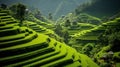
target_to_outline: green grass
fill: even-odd
[[[80,53],[80,57],[82,61],[81,62],[83,67],[89,67],[87,66],[92,67],[99,67],[97,64],[93,63],[93,62],[88,56],[81,54]]]
[[[113,57],[115,57],[119,59],[120,59],[120,52],[115,52]]]
[[[47,35],[59,41],[61,40],[61,36],[60,38],[53,30],[49,29],[45,26],[45,27],[41,25],[38,25],[37,23],[29,21],[23,21],[28,24],[29,24],[28,26],[28,28],[30,24],[31,27],[31,29],[35,30],[40,33],[43,34]]]
[[[11,67],[12,66],[21,66],[25,67],[32,66],[39,66],[46,67],[53,66],[57,66],[57,67],[61,65],[62,66],[72,67],[73,66],[91,67],[98,67],[91,59],[84,55],[79,53],[73,48],[70,47],[65,44],[55,40],[55,39],[48,36],[50,34],[54,34],[54,32],[46,27],[47,26],[52,26],[49,24],[50,25],[46,25],[46,24],[42,26],[43,25],[37,25],[36,23],[32,22],[26,21],[25,26],[27,23],[33,26],[33,29],[38,30],[40,29],[44,31],[45,32],[40,32],[38,33],[27,27],[21,26],[23,27],[18,26],[15,24],[16,22],[12,25],[10,21],[10,24],[7,24],[6,23],[9,23],[10,19],[12,22],[15,19],[11,20],[12,18],[5,16],[3,17],[5,18],[1,18],[4,20],[3,24],[5,21],[5,26],[3,25],[1,28],[0,33],[1,33],[5,34],[4,38],[3,35],[0,40],[0,46],[3,45],[1,49],[0,50],[0,63],[2,64],[1,66]],[[11,33],[11,35],[6,34],[8,33]],[[7,12],[5,11],[0,11],[1,12]],[[12,30],[12,34],[11,32]]]
[[[101,51],[98,52],[95,57],[98,59],[99,59],[105,56],[107,53],[106,51],[110,49],[110,46],[106,46],[102,48]]]
[[[0,16],[6,16],[8,14],[6,13],[0,13]]]
[[[120,67],[120,63],[116,63],[116,67]]]
[[[73,36],[77,34],[77,36],[79,32],[80,33],[81,31],[81,33],[85,30],[89,30],[97,26],[92,24],[86,23],[78,23],[79,26],[74,29],[68,29],[68,33],[69,32],[71,36]]]
[[[37,60],[41,60],[45,58],[50,57],[59,53],[60,51],[59,45],[58,44],[55,48],[55,51],[54,52],[50,52],[46,54],[36,57],[32,58],[28,60],[23,61],[25,62],[20,62],[10,65],[11,66],[18,66],[22,64],[25,64],[36,61]],[[32,54],[35,53],[34,51]],[[37,53],[38,53],[38,52],[37,51]],[[27,56],[28,56],[28,55],[27,54]]]
[[[17,39],[24,38],[27,33],[28,35],[28,32],[24,33],[20,33],[22,34],[8,36],[2,37],[0,38],[0,42],[4,41],[8,41]]]

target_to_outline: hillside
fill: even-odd
[[[52,38],[49,37],[49,36],[35,32],[35,31],[27,27],[23,26],[19,26],[19,25],[18,21],[17,21],[7,13],[10,11],[4,10],[0,10],[0,22],[1,20],[0,27],[0,66],[12,67],[19,66],[35,66],[48,67],[52,66],[52,67],[56,66],[58,67],[60,64],[60,66],[69,67],[76,67],[80,66],[85,67],[98,67],[98,65],[93,62],[90,58],[84,55],[79,53],[74,49],[70,47],[63,43],[61,43]],[[31,21],[30,23],[32,23]]]
[[[75,9],[78,5],[88,1],[90,0],[13,0],[15,1],[7,0],[0,0],[0,4],[2,4],[3,3],[8,5],[8,6],[13,4],[14,3],[19,3],[17,2],[25,4],[27,6],[28,6],[29,9],[33,11],[37,8],[37,9],[41,10],[42,14],[47,17],[48,17],[48,14],[51,13],[52,13],[53,16],[55,20],[62,16],[63,15],[65,15],[70,12],[74,10],[74,7]]]
[[[120,65],[120,46],[119,48],[120,40],[120,12],[115,12],[119,9],[118,4],[118,0],[113,1],[113,0],[108,1],[106,0],[94,0],[90,0],[75,8],[74,2],[77,4],[78,0],[73,0],[75,1],[69,0],[54,1],[57,3],[53,4],[54,3],[50,0],[43,4],[47,6],[46,3],[50,5],[51,3],[52,2],[52,6],[57,4],[58,6],[59,7],[55,6],[57,10],[51,9],[55,11],[55,12],[47,14],[46,12],[44,13],[48,15],[47,17],[43,14],[41,9],[35,8],[34,7],[30,8],[32,6],[28,6],[32,1],[20,1],[25,3],[17,3],[12,5],[6,4],[1,4],[0,9],[0,66],[5,67],[39,67],[37,66],[44,67],[119,67]],[[67,8],[72,10],[74,6],[75,10],[76,11],[70,12],[68,11],[68,13],[63,15],[60,13],[64,13],[64,10],[69,3],[73,6],[71,7]],[[39,2],[40,7],[44,7],[40,3],[45,1],[39,0],[41,1],[36,1],[31,5],[36,5],[38,8],[38,4]],[[55,15],[61,15],[61,17],[55,21],[54,19]],[[49,10],[48,7],[53,7],[49,6],[46,8],[44,8]],[[109,8],[113,6],[115,7],[113,8]],[[110,11],[105,12],[107,11],[106,10],[112,10]],[[83,2],[82,0],[79,1]],[[17,2],[17,0],[16,1],[13,2]]]
[[[116,14],[120,11],[120,7],[118,6],[120,6],[119,2],[120,2],[119,0],[108,0],[110,1],[106,0],[96,0],[98,1],[89,6],[85,9],[84,10],[83,12],[85,12],[91,15],[93,15],[100,18],[106,17],[110,17],[115,15]]]
[[[101,63],[101,64],[104,62],[100,61],[105,59],[105,62],[110,63],[116,63],[116,66],[120,67],[119,66],[120,58],[119,53],[120,55],[120,48],[118,47],[119,45],[120,40],[119,35],[120,27],[119,29],[120,23],[119,24],[120,18],[117,18],[111,21],[105,22],[98,26],[97,26],[94,28],[88,30],[84,30],[80,32],[73,35],[71,40],[70,43],[71,44],[75,44],[71,46],[77,49],[77,51],[79,51],[81,53],[87,54],[89,56],[95,58],[97,63]],[[107,59],[105,58],[109,58],[109,60]]]

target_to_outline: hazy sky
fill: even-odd
[[[87,1],[91,1],[89,0],[0,0],[0,3],[3,3],[9,5],[16,3],[20,3],[18,2],[23,3],[27,6],[28,6],[28,8],[32,7],[40,9],[40,10],[42,13],[42,14],[47,16],[49,14],[47,13],[52,13],[54,17],[61,17],[59,16],[64,15],[74,10],[78,5]]]

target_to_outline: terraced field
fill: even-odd
[[[71,36],[75,39],[77,40],[75,41],[78,41],[80,43],[85,43],[83,42],[88,43],[92,43],[90,42],[94,43],[97,42],[100,35],[105,31],[108,26],[114,26],[112,27],[118,26],[119,19],[118,17],[115,21],[111,21],[104,23],[103,23],[100,25],[88,30],[84,30],[77,33]],[[118,21],[118,22],[117,23],[117,21]]]
[[[29,21],[24,21],[24,23],[27,23],[25,25],[30,28],[37,32],[38,33],[47,35],[52,38],[53,38],[58,41],[63,42],[61,37],[57,35],[54,31],[48,28],[48,25],[46,29],[46,26],[43,25],[42,27],[42,24],[37,23]],[[50,27],[51,27],[51,26],[50,25]]]
[[[92,24],[86,23],[78,23],[78,27],[68,29],[71,36],[73,36],[75,34],[85,30],[89,30],[97,26]]]
[[[99,36],[104,32],[106,27],[102,25],[98,25],[100,26],[97,26],[93,28],[88,30],[84,30],[77,33],[73,35],[72,36],[74,40],[75,38],[76,42],[87,44],[85,43],[97,43],[98,41]]]
[[[38,33],[31,29],[27,27],[23,26],[19,26],[19,23],[13,18],[7,14],[6,10],[1,10],[0,13],[0,66],[11,67],[27,67],[31,66],[34,67],[38,66],[43,67],[97,67],[99,66],[95,63],[88,57],[84,55],[79,53],[74,49],[70,47],[65,44],[59,42],[51,38],[46,35],[45,35]],[[40,31],[39,29],[40,33],[42,30]],[[34,29],[36,29],[35,27]]]

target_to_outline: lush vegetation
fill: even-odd
[[[67,61],[65,64],[67,64],[68,61],[69,59],[71,62],[71,55],[75,62],[76,58],[75,60],[76,57],[78,62],[76,62],[72,65],[77,64],[78,66],[80,61],[82,61],[83,67],[87,67],[83,65],[90,64],[92,64],[96,66],[95,61],[100,67],[119,67],[120,63],[120,37],[120,16],[118,12],[114,17],[100,18],[91,15],[89,14],[91,13],[87,12],[87,8],[89,8],[88,10],[97,4],[93,2],[88,2],[90,3],[85,3],[76,8],[74,12],[69,13],[66,15],[61,17],[55,21],[53,19],[52,13],[50,13],[49,12],[48,17],[43,16],[43,15],[40,10],[37,9],[32,11],[27,8],[28,7],[23,4],[20,4],[20,3],[9,6],[5,5],[6,4],[1,4],[0,12],[1,17],[0,18],[1,22],[6,22],[4,23],[0,23],[1,26],[5,24],[13,23],[13,25],[0,27],[1,30],[7,29],[11,28],[11,26],[15,27],[12,29],[10,29],[10,31],[14,31],[7,35],[16,34],[20,36],[9,37],[1,39],[0,40],[1,42],[6,41],[13,40],[17,39],[21,39],[16,43],[16,41],[14,42],[1,43],[1,45],[0,45],[3,51],[4,51],[4,49],[3,47],[12,47],[10,48],[6,48],[5,50],[12,49],[20,48],[25,51],[24,48],[23,47],[26,47],[25,49],[29,49],[26,52],[26,54],[19,55],[15,54],[18,56],[7,57],[2,59],[3,60],[19,57],[24,56],[29,58],[34,56],[31,54],[35,54],[36,57],[38,51],[42,51],[38,48],[42,47],[46,47],[48,45],[50,46],[45,49],[47,49],[52,52],[52,50],[56,52],[62,51],[63,54],[60,54],[60,56],[55,56],[52,58],[52,56],[50,59],[56,58],[58,59],[61,56],[65,55],[64,52],[67,52],[68,49],[68,55],[64,57],[65,58],[60,60],[57,62],[66,61]],[[44,66],[44,62],[47,63],[48,58],[47,60],[41,61],[36,62],[31,64],[29,64],[26,66],[36,65],[39,63]],[[34,60],[36,61],[36,59],[40,58],[42,58],[37,56],[36,58],[33,58],[30,60],[23,62],[23,64],[26,63],[34,62]],[[45,46],[35,47],[35,43],[45,44]],[[79,52],[80,54],[81,60],[78,60],[77,56],[79,55],[76,53]],[[56,62],[52,62],[54,63],[46,64],[45,66],[50,66],[53,64],[58,63]],[[18,44],[21,44],[20,42],[28,42],[26,43],[25,44],[25,46],[23,44],[20,46]],[[60,46],[60,44],[65,48],[61,48],[55,47],[57,46],[55,45]],[[5,46],[3,44],[12,44],[12,45]],[[0,33],[2,34],[0,36],[6,36],[6,34]],[[29,48],[27,48],[28,46],[34,49],[30,50]],[[16,65],[22,64],[22,62],[15,64]],[[40,54],[48,53],[47,52],[47,51],[44,52]],[[29,46],[28,44],[27,43],[32,42]],[[37,50],[33,52],[29,52],[33,50]],[[51,56],[53,54],[51,53],[47,55],[49,55]],[[45,55],[41,57],[46,57],[48,56],[46,55]],[[76,51],[72,48],[74,48],[78,51],[77,52]],[[75,57],[73,57],[74,53],[75,52]],[[5,33],[7,32],[9,31],[5,30]],[[89,59],[89,58],[87,57],[88,55],[91,59]],[[91,58],[94,61],[92,63]],[[87,61],[89,63],[87,63],[83,61]],[[31,57],[26,56],[29,55],[30,53],[30,56]],[[97,1],[100,3],[101,3],[101,1]],[[86,60],[82,58],[87,58]],[[83,54],[87,55],[86,57]],[[4,32],[4,31],[0,31],[0,32]],[[23,40],[21,38],[25,38]],[[13,65],[14,67],[14,64],[12,64],[11,66]],[[7,14],[7,15],[5,14],[6,12]],[[16,46],[14,45],[15,43],[16,45]],[[91,67],[93,66],[91,65],[90,65]],[[17,34],[20,33],[22,34]],[[22,60],[24,59],[23,57]],[[34,29],[34,33],[33,31]],[[53,45],[54,43],[54,47]]]

